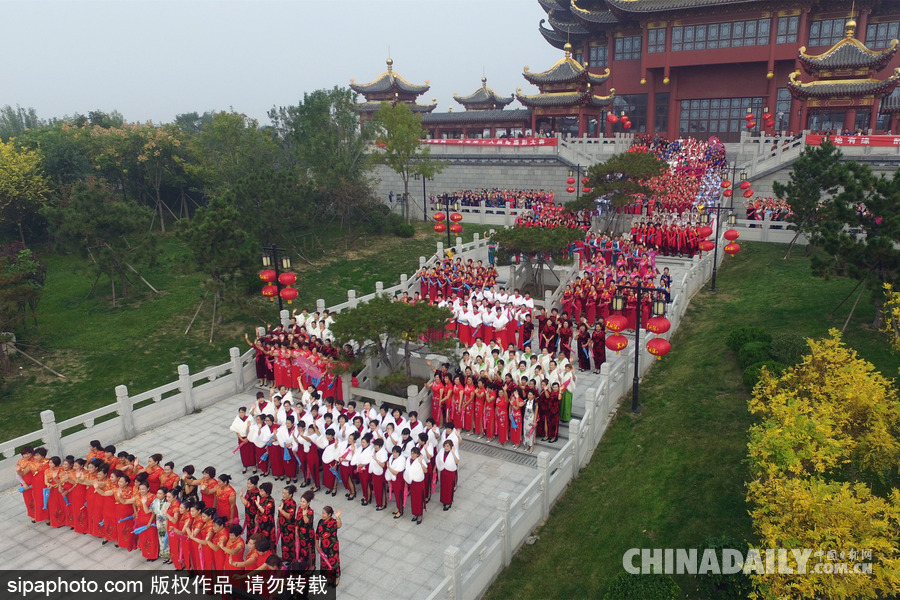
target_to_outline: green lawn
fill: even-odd
[[[541,537],[534,545],[524,546],[486,594],[487,599],[599,598],[622,567],[623,552],[630,548],[686,548],[699,546],[710,536],[726,535],[737,540],[754,540],[745,500],[747,430],[752,420],[745,407],[750,393],[744,388],[734,355],[723,344],[731,329],[749,324],[816,337],[825,335],[830,327],[842,327],[853,299],[829,319],[826,315],[855,285],[847,280],[824,281],[810,276],[809,263],[799,250],[790,261],[783,261],[784,246],[746,243],[737,257],[726,259],[719,275],[717,293],[703,289],[694,299],[672,342],[672,352],[655,366],[641,385],[642,414],[635,418],[630,412],[628,396],[589,463],[555,506],[547,523],[536,532]],[[898,361],[879,335],[867,327],[875,315],[871,303],[862,300],[844,339],[890,378],[897,375]],[[691,577],[676,578],[689,598],[705,598]]]
[[[46,291],[39,306],[39,327],[16,332],[23,350],[67,377],[61,380],[22,357],[14,358],[0,400],[7,414],[16,416],[0,422],[0,440],[7,440],[40,429],[39,412],[51,408],[59,421],[115,402],[114,386],[125,383],[133,395],[175,380],[178,364],[187,364],[193,372],[228,361],[228,348],[235,345],[244,350],[243,332],[277,318],[277,305],[260,298],[239,306],[228,304],[218,307],[225,321],[217,327],[213,344],[209,343],[212,304],[208,298],[188,335],[183,334],[204,294],[204,276],[193,270],[188,249],[172,235],[160,238],[160,264],[144,273],[147,280],[163,293],[157,296],[141,285],[120,307],[112,308],[108,280],[101,278],[94,296],[87,297],[94,278],[85,270],[85,260],[77,256],[42,253],[40,248],[35,249],[48,266]],[[416,237],[406,240],[391,235],[362,237],[349,250],[340,245],[329,258],[317,260],[311,265],[294,261],[299,277],[300,298],[290,307],[315,309],[315,299],[324,298],[327,304],[346,301],[346,288],[355,288],[359,296],[373,291],[379,279],[388,287],[399,282],[399,273],[415,274],[419,255],[431,256],[440,237],[428,225],[418,222]],[[463,235],[467,241],[487,227],[466,225]]]

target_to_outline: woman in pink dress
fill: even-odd
[[[473,430],[476,435],[482,436],[484,432],[485,405],[486,401],[487,391],[485,387],[485,383],[483,379],[479,379],[474,394],[474,417]]]
[[[476,389],[473,378],[470,376],[466,378],[466,384],[463,391],[462,415],[463,429],[469,431],[473,431],[474,419],[474,413],[475,393]]]
[[[494,438],[496,429],[495,424],[496,419],[495,414],[495,409],[497,397],[497,392],[492,386],[486,390],[486,394],[484,404],[483,422],[484,424],[484,435],[489,441]]]
[[[522,436],[523,420],[521,408],[525,404],[524,399],[520,398],[518,390],[513,390],[509,400],[509,414],[510,438],[513,443],[513,448],[517,448],[522,442]]]

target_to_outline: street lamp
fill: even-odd
[[[444,193],[442,201],[447,214],[437,213],[432,217],[438,222],[435,226],[435,231],[440,233],[446,229],[447,235],[447,250],[451,249],[451,233],[461,233],[462,227],[459,223],[462,219],[462,215],[458,212],[460,208],[460,204],[458,200],[451,204],[449,193]],[[445,218],[449,221],[446,225],[442,222]],[[451,208],[455,211],[451,213]]]
[[[275,273],[274,280],[270,283],[276,287],[281,286],[278,290],[279,314],[283,310],[282,293],[285,289],[290,288],[290,284],[283,282],[281,275],[286,274],[292,269],[292,262],[290,257],[284,249],[278,248],[276,244],[273,244],[269,247],[263,247],[260,259],[264,269],[274,269]],[[288,298],[289,302],[294,298]],[[296,276],[293,277],[294,281],[296,281]]]
[[[426,193],[426,180],[430,180],[432,181],[435,179],[432,177],[427,177],[423,176],[418,173],[414,173],[414,178],[417,182],[421,177],[423,186],[423,221],[427,222],[428,220],[427,214]]]
[[[642,311],[642,301],[645,293],[661,293],[665,291],[661,288],[643,285],[639,284],[633,286],[625,285],[617,285],[617,291],[612,300],[611,307],[613,311],[621,312],[625,310],[625,297],[618,291],[624,289],[630,289],[635,291],[637,295],[635,338],[635,358],[631,409],[633,413],[640,413],[641,409],[638,403],[639,397],[640,336]],[[651,310],[654,316],[664,316],[666,307],[666,301],[658,296],[652,299]]]
[[[722,211],[731,211],[731,207],[723,207],[718,205],[714,207],[705,207],[704,212],[700,216],[700,222],[705,225],[709,224],[711,212],[716,212],[716,225],[713,268],[712,273],[711,291],[717,291],[716,285],[717,271],[717,257],[720,235],[719,236],[721,219],[720,215]],[[729,226],[732,227],[736,224],[736,217],[733,212],[729,212],[728,219]]]

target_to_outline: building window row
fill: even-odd
[[[798,41],[799,22],[799,16],[790,16],[788,17],[779,17],[777,21],[776,34],[776,44],[795,43]]]
[[[843,38],[845,33],[845,26],[848,19],[845,17],[834,19],[816,20],[811,23],[808,43],[810,47],[823,46],[831,46],[835,44]]]
[[[891,22],[875,23],[867,25],[865,43],[871,49],[879,49],[887,47],[895,39],[900,39],[900,22],[895,21]]]
[[[589,67],[598,67],[603,68],[608,66],[608,45],[604,44],[600,44],[596,45],[592,44],[589,49]]]
[[[752,20],[710,24],[705,24],[673,27],[672,44],[672,51],[680,51],[701,50],[734,47],[768,45],[771,19],[756,19]]]
[[[642,37],[639,35],[635,36],[617,37],[615,40],[615,46],[614,48],[616,60],[629,60],[640,59],[642,51]]]
[[[681,100],[680,133],[702,138],[714,135],[727,142],[739,140],[740,132],[746,127],[745,117],[749,108],[758,116],[763,106],[763,97],[743,97],[741,98],[721,98]]]
[[[666,30],[663,28],[648,29],[648,47],[647,49],[648,53],[664,53],[666,49]]]

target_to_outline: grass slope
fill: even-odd
[[[642,416],[633,417],[625,401],[589,463],[552,510],[549,521],[536,532],[541,537],[533,546],[524,546],[487,592],[485,599],[601,598],[611,579],[622,570],[622,555],[628,548],[686,548],[700,546],[708,536],[727,535],[738,540],[754,540],[745,500],[747,430],[752,420],[745,407],[750,392],[744,388],[735,357],[723,344],[728,333],[735,327],[753,324],[775,331],[791,331],[810,337],[824,336],[830,327],[841,328],[853,299],[832,317],[826,315],[855,285],[847,280],[824,281],[810,276],[808,260],[795,251],[793,260],[783,262],[784,246],[747,243],[736,258],[727,258],[719,274],[717,293],[704,288],[694,299],[672,342],[672,353],[657,363],[641,385]],[[898,363],[879,335],[867,328],[874,315],[871,303],[862,301],[844,339],[890,378],[896,376]],[[692,577],[676,578],[690,598],[704,598]]]
[[[16,417],[0,421],[0,440],[6,440],[40,429],[40,412],[52,408],[60,421],[115,402],[114,386],[125,383],[133,395],[177,379],[177,365],[186,363],[193,372],[228,361],[228,347],[246,348],[242,333],[277,318],[277,304],[258,298],[242,305],[227,304],[218,308],[225,322],[217,326],[213,343],[209,343],[212,303],[208,297],[188,336],[183,334],[205,292],[205,276],[193,270],[189,251],[175,236],[160,237],[160,264],[142,274],[152,285],[164,293],[156,296],[140,283],[121,306],[111,307],[109,281],[101,277],[95,295],[88,297],[93,278],[85,269],[85,261],[79,256],[38,253],[48,265],[47,290],[39,306],[39,327],[16,332],[24,350],[68,378],[61,380],[22,357],[14,358],[0,402],[5,413]],[[315,309],[315,300],[323,297],[328,305],[346,300],[346,289],[353,287],[360,296],[374,291],[376,281],[383,281],[386,287],[398,282],[400,272],[412,276],[418,267],[418,257],[433,255],[439,237],[425,224],[418,223],[416,237],[405,240],[391,235],[368,237],[357,242],[350,251],[337,244],[332,256],[308,264],[294,263],[299,276],[299,298],[291,307]],[[466,225],[463,235],[466,240],[487,227]]]

